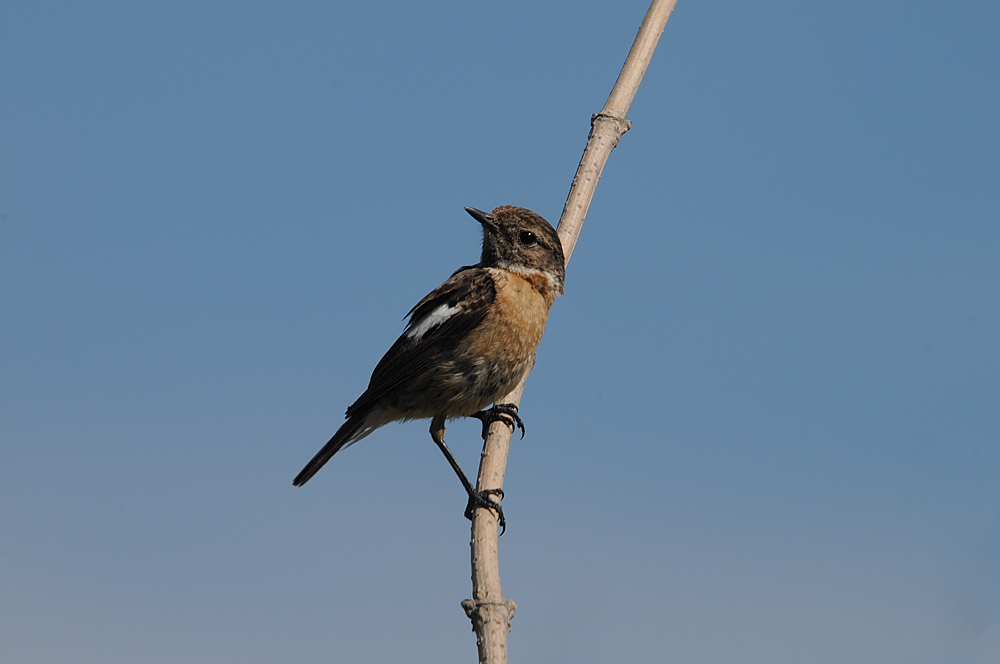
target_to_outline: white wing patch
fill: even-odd
[[[411,321],[409,329],[405,332],[405,337],[419,339],[430,330],[438,326],[455,314],[459,312],[461,308],[460,306],[450,306],[446,304],[441,304],[417,320]]]

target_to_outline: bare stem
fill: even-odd
[[[630,128],[626,115],[635,96],[666,23],[678,0],[653,0],[640,28],[629,54],[609,98],[600,112],[592,117],[590,136],[571,186],[557,229],[563,244],[565,258],[568,262],[573,251],[606,161],[622,135]]]
[[[570,189],[557,230],[562,242],[567,263],[573,251],[604,166],[611,152],[630,125],[625,118],[660,37],[677,0],[653,0],[615,85],[604,108],[592,118],[589,139]],[[507,664],[507,635],[517,606],[513,601],[504,599],[500,581],[498,551],[498,525],[496,515],[489,509],[476,509],[473,516],[471,544],[473,599],[463,601],[462,605],[476,630],[480,664]],[[512,431],[505,424],[494,421],[484,444],[477,483],[477,490],[502,488]],[[497,402],[519,404],[530,369],[512,393]]]

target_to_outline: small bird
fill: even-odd
[[[503,496],[502,489],[475,490],[444,442],[445,420],[472,416],[482,421],[484,440],[492,421],[502,421],[513,429],[515,424],[525,431],[515,404],[495,404],[513,389],[532,364],[555,296],[563,294],[565,265],[561,242],[553,227],[539,215],[521,207],[499,206],[488,214],[474,208],[464,208],[483,228],[482,257],[477,265],[463,267],[412,307],[405,330],[375,367],[367,389],[346,411],[347,420],[293,481],[294,486],[304,485],[334,454],[390,422],[431,418],[430,435],[444,454],[470,496],[466,514],[470,519],[476,507],[496,510],[500,527],[506,527],[500,504],[489,495]]]

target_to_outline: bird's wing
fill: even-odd
[[[445,282],[422,299],[408,314],[410,319],[406,329],[375,367],[368,389],[347,411],[347,416],[365,411],[399,386],[408,384],[436,362],[442,350],[453,347],[482,321],[496,296],[496,285],[488,270],[476,267],[462,268]]]

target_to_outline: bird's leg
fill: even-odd
[[[480,411],[471,416],[479,420],[483,423],[482,436],[484,442],[488,436],[490,424],[495,421],[502,422],[510,427],[512,434],[515,429],[515,424],[521,431],[521,438],[523,439],[525,432],[524,423],[518,415],[518,406],[511,403],[495,404],[492,408]]]
[[[469,496],[469,500],[465,513],[466,518],[471,520],[475,509],[479,507],[495,510],[502,535],[505,530],[505,519],[499,502],[489,497],[495,495],[502,500],[503,496],[503,489],[488,489],[481,491],[476,491],[448,447],[444,439],[445,429],[445,417],[437,416],[432,419],[430,430],[431,437],[445,456],[451,466],[458,476]]]
[[[431,437],[445,456],[451,466],[458,476],[470,497],[475,493],[475,489],[461,468],[448,447],[444,439],[445,429],[444,423],[446,418],[439,416],[433,419],[431,424],[430,431]]]

